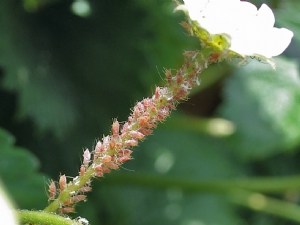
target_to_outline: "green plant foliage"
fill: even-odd
[[[142,80],[148,87],[152,85],[157,84],[164,78],[164,74],[160,75],[160,74],[164,68],[173,68],[182,62],[182,51],[192,49],[196,47],[200,48],[197,40],[192,41],[187,39],[188,35],[184,33],[179,24],[183,19],[183,14],[178,13],[174,14],[174,3],[168,0],[155,0],[151,1],[145,0],[136,0],[135,3],[147,12],[144,26],[148,28],[149,35],[152,40],[151,44],[147,41],[140,42],[139,48],[146,53],[147,70],[143,71],[144,76],[141,77]]]
[[[58,1],[60,0],[23,0],[23,3],[24,9],[28,11],[29,12],[34,12],[39,10],[51,4],[53,4],[57,2]]]
[[[287,27],[293,31],[295,36],[295,40],[300,41],[300,16],[298,12],[299,12],[300,8],[300,2],[298,1],[281,1],[279,5],[281,6],[277,12],[278,19],[278,23],[282,26]]]
[[[8,192],[19,208],[33,208],[37,209],[42,208],[45,204],[47,198],[46,194],[45,185],[46,177],[41,174],[37,171],[39,167],[39,161],[26,149],[14,146],[15,139],[6,131],[0,128],[0,178],[4,183]]]
[[[43,138],[32,143],[26,138],[27,146],[38,145],[37,149],[33,149],[41,160],[46,160],[42,164],[44,169],[52,168],[53,177],[61,171],[77,169],[79,155],[81,155],[83,146],[90,146],[97,137],[108,131],[112,118],[116,117],[121,121],[125,120],[135,102],[152,92],[155,83],[161,83],[163,67],[169,68],[181,63],[183,50],[188,42],[187,36],[179,25],[179,16],[173,13],[173,3],[165,0],[162,7],[161,1],[114,1],[99,1],[92,3],[92,15],[84,19],[73,14],[70,9],[71,3],[60,1],[46,6],[32,13],[25,13],[21,1],[3,1],[0,25],[1,34],[0,41],[0,62],[4,72],[3,80],[1,85],[4,90],[9,90],[16,94],[17,105],[12,118],[21,122],[30,118],[38,129],[34,130],[34,134],[39,133]],[[48,138],[48,134],[61,137],[61,142]],[[43,146],[51,150],[51,154],[38,150]],[[38,1],[27,1],[36,3]],[[57,166],[56,171],[53,166]]]
[[[252,62],[248,65],[239,69],[227,82],[225,88],[225,100],[221,108],[221,114],[226,118],[234,122],[237,128],[237,132],[229,141],[238,154],[244,156],[244,158],[258,158],[271,156],[278,153],[293,150],[300,142],[300,132],[298,124],[300,123],[299,105],[300,99],[300,82],[297,63],[287,60],[278,58],[276,61],[277,69],[273,70],[270,66],[256,62]]]
[[[0,132],[0,177],[18,207],[25,209],[42,209],[46,204],[47,179],[38,172],[40,164],[43,172],[55,179],[60,173],[77,177],[82,151],[85,147],[92,148],[96,139],[109,132],[113,117],[124,122],[135,102],[153,93],[154,86],[162,84],[164,68],[178,68],[182,62],[182,51],[198,49],[200,44],[186,34],[179,24],[183,19],[183,13],[173,13],[174,2],[170,0],[111,0],[87,1],[91,8],[91,13],[85,17],[81,17],[72,12],[72,4],[76,1],[52,0],[3,0],[0,4],[0,72],[1,77],[0,94],[1,111],[0,125],[4,127]],[[133,153],[134,160],[119,170],[115,179],[125,174],[137,174],[147,181],[147,174],[156,177],[176,178],[180,181],[211,181],[234,178],[299,174],[300,118],[300,85],[297,62],[298,47],[295,43],[288,51],[290,59],[277,59],[277,70],[272,70],[269,65],[254,62],[236,68],[224,63],[211,66],[201,77],[201,85],[192,92],[191,101],[187,101],[188,109],[183,107],[168,120]],[[173,187],[157,188],[148,181],[147,186],[140,186],[129,181],[113,182],[115,172],[104,177],[92,184],[93,192],[89,194],[87,202],[79,204],[77,213],[74,217],[81,216],[87,218],[91,225],[129,224],[230,225],[279,225],[292,223],[270,216],[245,210],[229,202],[223,195],[203,192],[191,193]],[[299,8],[300,2],[291,0],[279,1],[267,1],[257,0],[259,7],[264,1],[276,8],[276,22],[281,26],[286,26],[294,31],[296,40],[300,40]],[[274,196],[289,196],[284,199],[297,202],[298,190]],[[219,125],[227,125],[227,133],[219,133]]]
[[[28,116],[34,119],[37,124],[42,130],[55,129],[57,136],[62,134],[75,122],[76,116],[76,111],[74,108],[74,99],[69,89],[69,83],[61,77],[61,73],[55,67],[51,58],[51,53],[45,49],[36,49],[34,44],[38,44],[40,37],[31,30],[30,23],[30,17],[23,12],[19,5],[12,1],[3,1],[0,8],[1,20],[0,25],[2,34],[0,38],[0,57],[1,65],[6,73],[2,84],[6,89],[13,90],[19,93],[17,116],[22,120]],[[11,23],[5,23],[8,19]],[[19,13],[12,13],[12,10]]]
[[[173,131],[162,129],[155,131],[155,135],[150,138],[138,149],[142,150],[134,153],[135,160],[127,165],[124,169],[123,173],[136,173],[140,174],[140,179],[143,179],[143,174],[151,174],[158,176],[168,177],[169,176],[184,180],[188,179],[201,181],[206,180],[216,180],[222,178],[238,177],[242,174],[244,169],[238,163],[234,164],[231,163],[232,157],[229,151],[222,148],[222,144],[217,139],[191,132]],[[124,185],[128,186],[127,188],[109,187],[100,189],[101,196],[109,196],[105,201],[109,208],[113,208],[114,201],[120,202],[122,214],[118,220],[123,222],[118,224],[152,224],[155,220],[157,224],[224,224],[243,224],[241,219],[234,213],[235,207],[222,197],[208,194],[199,195],[194,193],[183,192],[180,188],[170,188],[166,187],[162,190],[152,190],[148,188],[134,188],[131,183],[124,180]],[[114,196],[119,200],[109,201],[110,196]],[[137,167],[139,171],[130,171]],[[176,141],[180,138],[180,142]],[[146,175],[144,179],[148,179]]]

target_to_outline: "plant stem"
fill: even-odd
[[[58,197],[47,206],[44,210],[46,212],[55,212],[60,206],[60,205],[68,199],[70,198],[71,193],[76,192],[80,189],[85,186],[88,181],[90,180],[94,173],[94,170],[91,166],[81,177],[81,178],[78,182],[72,182],[60,193]]]
[[[76,221],[69,219],[71,218],[60,216],[55,214],[49,213],[42,211],[35,211],[23,210],[19,210],[21,211],[17,211],[17,213],[19,220],[21,224],[27,224],[50,225],[80,225],[80,223]]]
[[[276,193],[280,193],[288,191],[296,191],[300,189],[300,176],[278,177],[271,177],[240,179],[205,181],[198,182],[181,178],[161,177],[147,174],[123,175],[114,174],[114,176],[107,176],[104,182],[111,185],[133,185],[154,188],[166,189],[171,188],[179,188],[184,191],[193,193],[198,192],[205,192],[225,194],[231,202],[258,211],[274,215],[293,221],[300,222],[300,207],[295,204],[280,200],[268,197],[256,192]],[[79,223],[58,215],[41,211],[19,211],[18,214],[19,218],[22,223],[28,223],[46,225],[57,225],[74,225]]]
[[[299,191],[300,187],[300,176],[264,178],[236,179],[226,180],[204,181],[199,182],[180,178],[160,177],[152,175],[147,175],[143,174],[137,175],[126,175],[116,175],[107,177],[104,181],[108,184],[117,185],[134,185],[151,188],[158,188],[162,189],[177,188],[189,193],[204,192],[223,194],[228,197],[228,200],[234,203],[251,209],[257,211],[278,216],[285,219],[293,221],[300,222],[300,206],[290,202],[268,197],[262,194],[257,192],[280,193],[288,191]]]
[[[273,198],[268,197],[259,193],[245,191],[243,190],[236,190],[229,195],[229,200],[236,204],[244,206],[253,210],[262,212],[273,215],[299,223],[300,221],[300,207],[296,204],[285,201],[280,200]]]
[[[96,177],[101,177],[112,170],[118,169],[122,164],[131,159],[132,148],[138,145],[147,136],[151,134],[158,124],[164,121],[176,107],[179,102],[187,99],[190,92],[195,86],[199,85],[198,76],[211,64],[217,61],[211,61],[211,52],[207,50],[201,53],[197,51],[189,51],[184,53],[185,60],[181,67],[174,73],[170,70],[165,71],[166,78],[165,87],[156,87],[153,96],[146,98],[136,104],[133,109],[126,122],[121,126],[116,119],[112,125],[111,134],[103,137],[101,141],[98,141],[92,152],[86,149],[83,154],[82,164],[80,168],[79,175],[68,182],[66,175],[61,175],[58,182],[51,181],[49,187],[49,198],[52,202],[44,210],[50,212],[70,213],[75,211],[74,206],[80,201],[84,201],[86,198],[85,193],[91,190],[91,180]]]
[[[224,179],[208,181],[198,181],[190,180],[182,178],[169,177],[164,177],[146,174],[139,174],[135,173],[134,175],[123,174],[121,175],[115,174],[112,176],[108,176],[104,181],[105,183],[113,185],[133,185],[146,187],[151,188],[158,188],[163,189],[173,187],[182,189],[183,191],[192,192],[199,192],[222,193],[227,192],[237,188],[242,189],[258,192],[273,193],[280,193],[288,191],[300,191],[300,176],[278,177],[271,177],[249,178],[228,179]]]

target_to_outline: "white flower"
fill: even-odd
[[[280,55],[289,45],[293,36],[293,32],[285,28],[278,28],[274,27],[275,20],[273,12],[268,6],[263,4],[258,10],[255,5],[245,1],[235,0],[183,0],[184,4],[177,7],[178,10],[183,10],[187,12],[191,20],[197,22],[199,28],[206,30],[211,35],[221,35],[227,37],[230,43],[229,50],[243,56],[256,56],[266,58],[271,58],[274,56]]]
[[[0,184],[0,218],[1,224],[10,225],[17,225],[18,223],[14,211],[10,202],[6,196]]]

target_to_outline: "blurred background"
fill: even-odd
[[[43,209],[47,204],[47,183],[50,178],[57,180],[60,173],[76,177],[84,147],[92,149],[96,140],[109,133],[113,117],[125,122],[133,104],[144,97],[151,95],[156,85],[163,84],[164,68],[177,68],[182,64],[184,50],[200,49],[198,41],[188,36],[180,25],[184,18],[183,13],[173,13],[175,2],[167,0],[2,0],[0,4],[0,178],[17,207],[23,209]],[[257,62],[245,62],[237,66],[232,63],[224,63],[211,66],[201,77],[201,86],[194,91],[188,101],[180,105],[177,111],[135,150],[133,160],[120,169],[93,183],[93,192],[89,194],[87,202],[79,204],[75,216],[86,217],[93,225],[146,225],[150,224],[207,225],[254,225],[299,224],[300,178],[294,176],[300,173],[300,81],[298,71],[300,31],[300,1],[286,0],[270,0],[266,1],[250,1],[258,6],[265,2],[272,7],[276,16],[276,26],[292,29],[295,36],[288,50],[281,56],[276,58],[277,69],[273,70],[269,65]],[[252,204],[246,196],[266,200],[263,195],[239,192],[233,182],[229,182],[231,190],[229,195],[223,193],[222,185],[232,179],[237,182],[248,181],[250,187],[258,177],[272,177],[287,178],[270,188],[289,186],[279,191],[265,194],[278,200],[277,211],[265,205],[271,214],[260,213],[260,202]],[[259,192],[269,183],[265,182],[252,191]],[[295,211],[285,210],[288,203]],[[294,183],[288,179],[293,177]],[[298,219],[289,220],[293,216]]]

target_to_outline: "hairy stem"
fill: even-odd
[[[20,210],[22,211],[17,211],[18,218],[21,224],[30,224],[49,225],[80,225],[82,224],[78,222],[70,219],[70,218],[65,217],[50,213],[49,213],[42,211],[36,211]]]
[[[158,188],[162,189],[177,188],[185,192],[194,193],[206,192],[223,194],[228,197],[228,200],[234,203],[248,208],[252,210],[258,211],[269,214],[275,215],[279,217],[293,221],[300,222],[300,217],[299,215],[300,207],[293,203],[269,197],[257,192],[274,193],[282,193],[299,190],[300,186],[300,176],[280,177],[270,177],[250,178],[208,181],[196,181],[185,179],[172,177],[160,177],[148,174],[120,175],[115,174],[114,176],[108,176],[104,182],[111,185],[130,185],[141,186],[149,188]],[[53,214],[40,211],[36,212],[32,211],[19,211],[18,213],[19,217],[23,223],[46,224],[72,224],[69,219]]]
[[[81,177],[81,179],[76,182],[71,182],[59,195],[55,200],[44,209],[45,212],[55,212],[59,207],[60,209],[61,204],[65,202],[69,199],[72,194],[72,193],[76,192],[85,186],[91,178],[93,176],[94,170],[93,168],[89,168]]]
[[[128,121],[121,126],[117,120],[113,122],[110,135],[103,137],[101,141],[99,140],[92,151],[86,149],[83,154],[82,164],[80,168],[79,175],[68,182],[66,175],[61,175],[58,182],[51,181],[49,187],[49,200],[52,202],[44,210],[50,212],[70,213],[74,211],[75,204],[86,199],[85,193],[90,191],[92,178],[96,177],[100,177],[114,169],[118,169],[122,164],[131,159],[132,148],[136,146],[154,131],[157,125],[165,120],[176,107],[179,102],[187,99],[189,94],[193,87],[199,85],[198,78],[199,74],[211,63],[216,62],[215,58],[209,57],[213,54],[207,50],[200,53],[196,51],[185,52],[184,56],[185,60],[182,66],[174,73],[170,70],[165,70],[166,79],[166,83],[164,87],[156,87],[155,92],[151,97],[144,99],[136,104],[128,118]]]

